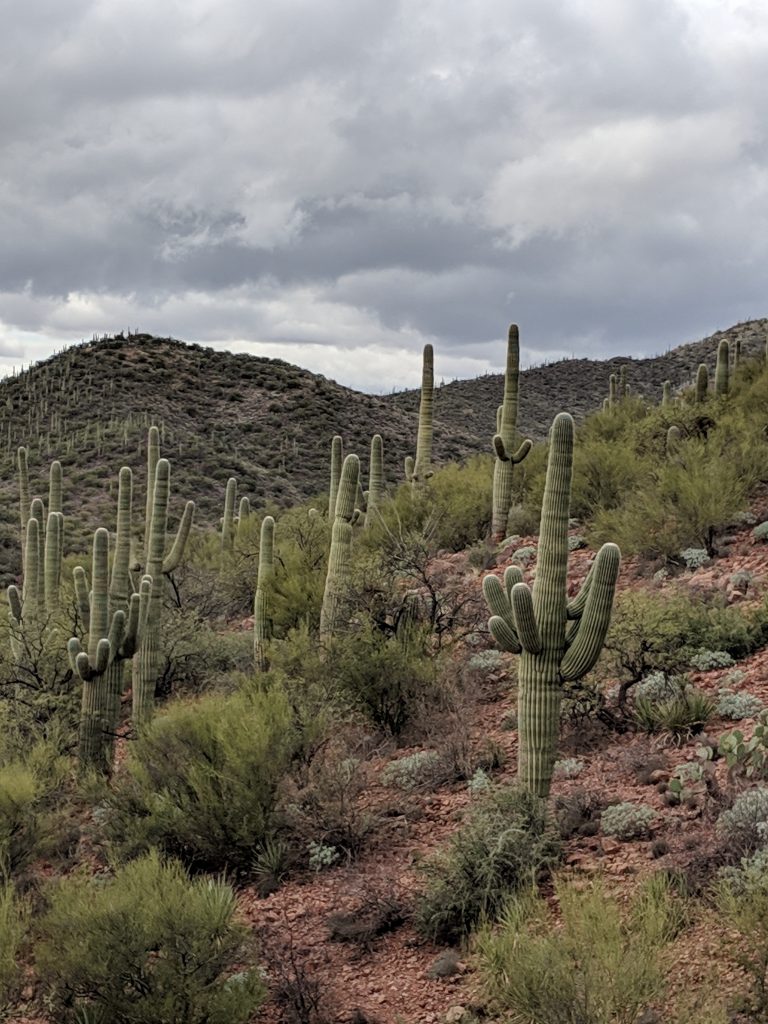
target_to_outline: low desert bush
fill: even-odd
[[[714,890],[715,899],[722,923],[739,936],[735,944],[729,937],[727,952],[747,974],[752,982],[752,1014],[749,1019],[764,1020],[768,1017],[768,850],[760,849],[749,857],[742,858],[739,866],[723,869]]]
[[[605,835],[613,836],[621,840],[627,840],[646,837],[649,833],[649,826],[656,813],[652,807],[644,804],[634,804],[630,802],[623,802],[606,807],[603,811],[601,818],[602,829]]]
[[[93,1022],[97,1024],[246,1024],[264,997],[264,985],[259,969],[241,966],[249,959],[245,928],[234,921],[235,893],[229,885],[206,877],[190,880],[178,861],[164,862],[155,851],[122,868],[109,880],[75,876],[60,881],[51,892],[49,909],[39,924],[41,938],[36,948],[36,966],[58,1015],[56,1020]]]
[[[735,800],[732,807],[721,814],[716,823],[716,831],[719,838],[726,843],[734,856],[745,856],[768,844],[768,788],[760,787],[742,792]]]
[[[474,807],[468,820],[454,835],[445,849],[424,865],[428,885],[416,911],[417,926],[422,933],[437,941],[455,942],[466,936],[483,919],[495,920],[510,895],[531,885],[538,875],[556,862],[559,851],[559,842],[543,801],[524,790],[505,788],[494,790]]]
[[[21,981],[21,966],[19,960],[19,951],[25,935],[27,922],[27,908],[19,900],[12,885],[7,882],[0,882],[0,1019],[5,1019],[5,1013],[12,1005]]]
[[[104,828],[120,856],[134,857],[154,846],[181,859],[189,868],[214,870],[247,868],[270,835],[278,785],[300,745],[286,696],[277,688],[266,693],[250,692],[227,697],[208,696],[195,702],[177,703],[156,716],[131,749],[125,769],[107,800]]]
[[[497,929],[482,931],[478,941],[480,972],[494,1009],[506,1020],[534,1021],[538,1024],[634,1024],[664,991],[665,977],[664,953],[684,924],[684,907],[665,875],[655,875],[636,892],[628,911],[597,882],[586,887],[560,882],[556,888],[562,925],[556,929],[547,902],[531,892],[509,902]]]

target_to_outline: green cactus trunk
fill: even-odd
[[[427,343],[423,351],[423,366],[416,453],[412,471],[412,484],[415,490],[423,489],[432,473],[434,391],[433,346]]]
[[[359,458],[353,454],[346,457],[342,470],[336,505],[336,512],[334,520],[320,623],[320,643],[326,642],[337,632],[348,580],[352,537],[355,514],[354,502],[359,476]]]
[[[519,777],[523,785],[538,796],[548,797],[559,735],[559,715],[564,682],[581,678],[597,661],[610,621],[610,614],[619,566],[619,550],[613,543],[602,546],[578,597],[567,601],[568,529],[573,461],[574,423],[568,414],[557,415],[550,430],[550,447],[542,511],[535,582],[532,591],[522,580],[520,570],[511,566],[505,574],[505,588],[495,576],[487,576],[482,587],[492,613],[489,626],[501,648],[521,655],[518,679]]]
[[[378,521],[380,509],[383,503],[384,497],[383,450],[383,440],[380,434],[373,435],[371,443],[369,471],[369,485],[366,504],[365,528],[369,528]]]
[[[709,372],[705,363],[699,365],[696,378],[695,393],[695,399],[697,403],[702,403],[707,399],[709,387]]]
[[[227,482],[225,494],[225,501],[222,528],[222,538],[221,540],[223,556],[231,555],[234,549],[235,529],[235,506],[237,498],[237,481],[234,477],[230,477]]]
[[[612,373],[609,377],[609,388],[608,403],[609,407],[613,407],[617,401],[617,389],[618,387],[616,374]]]
[[[730,359],[730,348],[727,339],[722,339],[718,347],[715,377],[715,393],[716,397],[723,397],[727,395],[729,391],[729,385],[730,369],[729,365]]]
[[[332,440],[331,449],[331,459],[328,515],[329,522],[333,522],[334,517],[341,472],[343,456],[343,444],[342,439],[339,435],[335,435]]]
[[[494,467],[491,534],[494,540],[499,541],[504,538],[511,505],[514,465],[521,463],[531,449],[531,441],[524,441],[517,452],[513,453],[517,423],[519,391],[519,333],[517,325],[513,324],[509,326],[503,403],[497,411],[497,432],[493,440],[496,457]]]
[[[274,518],[266,515],[261,523],[258,576],[254,604],[254,659],[256,668],[264,673],[268,668],[267,648],[271,635],[271,624],[269,614],[269,588],[274,575]]]
[[[663,383],[662,402],[662,407],[667,407],[672,404],[671,389],[671,382],[668,380]]]
[[[27,524],[30,517],[30,509],[31,503],[28,468],[28,451],[26,447],[19,447],[17,451],[17,461],[19,477],[20,536],[23,565],[23,572],[26,573],[26,534]]]

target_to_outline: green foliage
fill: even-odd
[[[131,858],[155,845],[195,869],[248,868],[260,846],[270,837],[278,785],[299,745],[288,698],[276,687],[265,693],[254,691],[227,697],[212,695],[195,702],[175,703],[159,714],[130,750],[127,764],[107,801],[105,828],[120,855]]]
[[[545,802],[525,790],[506,788],[495,790],[473,808],[469,820],[453,835],[446,848],[425,864],[427,888],[416,909],[416,924],[421,932],[437,941],[453,942],[461,940],[485,919],[496,920],[510,895],[531,885],[539,873],[550,868],[558,859],[559,845],[547,813]]]
[[[753,987],[753,1004],[754,1019],[765,1020],[768,1015],[768,850],[761,849],[749,857],[742,858],[739,867],[724,869],[714,891],[717,908],[725,925],[738,934],[739,942],[727,942],[727,952],[751,978]]]
[[[551,1024],[634,1024],[663,992],[665,981],[664,953],[683,925],[684,908],[665,877],[657,874],[637,891],[628,910],[598,882],[584,886],[560,882],[555,887],[562,925],[556,929],[547,902],[531,892],[509,902],[498,928],[481,932],[478,943],[480,973],[495,1010],[509,1020]]]
[[[759,787],[755,789],[747,790],[739,794],[732,807],[721,814],[716,823],[716,831],[719,837],[727,843],[730,850],[737,855],[750,853],[768,844],[768,788]]]
[[[669,682],[675,691],[671,696],[660,699],[641,696],[636,697],[634,707],[634,717],[638,724],[648,732],[665,731],[676,737],[685,737],[693,735],[701,731],[714,714],[716,706],[715,701],[706,693],[690,685],[684,677],[677,677]]]
[[[764,708],[763,702],[753,694],[746,692],[734,692],[728,689],[722,689],[718,691],[717,714],[721,717],[733,720],[738,720],[757,717]]]
[[[601,816],[601,823],[604,834],[612,836],[622,840],[627,840],[644,837],[648,835],[649,826],[656,813],[652,807],[642,804],[634,804],[630,802],[622,802],[606,807]]]
[[[60,882],[51,892],[49,909],[40,923],[41,940],[36,949],[37,966],[61,1020],[75,1021],[86,1016],[100,1024],[246,1024],[264,997],[264,987],[260,972],[252,967],[242,970],[247,930],[234,922],[235,894],[226,883],[206,878],[190,880],[178,862],[163,862],[155,851],[124,867],[107,881],[74,876]]]
[[[11,1008],[21,981],[21,968],[18,957],[27,930],[28,907],[19,900],[12,885],[8,881],[0,883],[0,1019],[5,1019],[5,1013]]]
[[[713,650],[709,649],[700,649],[691,658],[691,667],[699,671],[709,671],[715,669],[730,667],[734,664],[734,660],[730,654],[726,651]]]
[[[64,809],[64,786],[69,773],[69,766],[50,743],[41,742],[28,750],[25,757],[5,760],[0,755],[0,881],[20,874],[37,858],[48,855],[55,849],[61,828],[60,816]]]

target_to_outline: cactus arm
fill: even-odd
[[[581,617],[584,609],[591,585],[594,566],[594,562],[588,574],[581,587],[579,593],[566,605],[566,613],[568,621],[578,621]]]
[[[496,641],[503,650],[512,653],[521,654],[522,648],[515,629],[510,625],[506,618],[499,616],[492,616],[488,623],[490,631]]]
[[[120,652],[126,635],[126,614],[121,610],[115,612],[112,618],[108,639],[113,658],[116,658]]]
[[[7,590],[7,594],[9,606],[10,615],[15,624],[21,623],[22,615],[22,598],[16,585],[10,585]]]
[[[505,590],[499,578],[493,575],[489,575],[484,578],[482,586],[483,595],[493,616],[501,617],[506,621],[510,628],[515,629],[515,624],[510,601],[509,592]]]
[[[341,436],[336,435],[332,438],[331,449],[331,459],[328,514],[328,519],[332,522],[335,516],[336,501],[340,480],[343,457],[343,442]]]
[[[593,580],[577,632],[561,663],[560,674],[563,681],[572,681],[580,678],[593,668],[599,657],[609,627],[616,584],[620,567],[620,553],[617,545],[608,543],[601,548],[595,560]]]
[[[49,492],[48,513],[62,513],[62,468],[60,462],[57,460],[51,463],[49,474]]]
[[[118,480],[118,502],[115,550],[109,588],[109,611],[127,610],[133,585],[130,575],[131,523],[132,516],[133,476],[129,467],[121,467]]]
[[[147,452],[147,491],[145,511],[144,555],[145,565],[149,560],[151,527],[153,516],[153,510],[157,465],[160,459],[160,438],[157,426],[151,426],[148,433]]]
[[[90,632],[90,600],[87,579],[85,571],[82,567],[78,566],[73,571],[74,584],[76,604],[77,610],[82,620],[85,632]]]
[[[511,591],[516,584],[523,581],[523,573],[519,566],[511,565],[506,568],[504,575],[504,586],[508,599],[511,600]]]
[[[186,504],[178,530],[171,550],[162,563],[162,573],[167,574],[173,572],[181,562],[191,529],[195,510],[195,503],[190,500]]]
[[[539,654],[543,648],[533,609],[532,593],[529,587],[524,583],[518,583],[513,587],[511,597],[512,608],[520,644],[523,650],[531,654]]]
[[[125,631],[120,651],[121,655],[124,659],[128,659],[132,657],[136,650],[139,630],[140,612],[140,596],[135,593],[130,596],[128,616],[125,627]]]
[[[74,637],[68,641],[67,648],[70,665],[73,671],[79,675],[77,664],[77,659],[82,651],[82,647],[78,638]]]
[[[19,478],[20,533],[22,550],[25,554],[26,528],[30,513],[30,505],[31,501],[29,485],[28,464],[28,449],[20,446],[17,451],[17,462]]]
[[[423,351],[422,378],[416,452],[412,475],[412,482],[415,487],[421,487],[427,479],[433,475],[431,468],[433,440],[434,378],[434,356],[432,344],[426,344]]]

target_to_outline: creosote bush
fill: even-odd
[[[561,881],[555,886],[562,924],[556,928],[546,901],[530,891],[510,900],[497,928],[482,931],[477,944],[481,976],[493,1007],[505,1020],[534,1021],[538,1024],[633,1024],[663,994],[665,979],[664,953],[683,926],[685,908],[666,877],[658,874],[646,882],[634,896],[628,910],[597,881],[585,888]]]
[[[165,861],[154,851],[124,867],[107,881],[76,875],[58,882],[50,892],[50,907],[39,924],[41,940],[36,947],[36,965],[61,1021],[74,1022],[86,1020],[101,1024],[246,1024],[264,997],[265,988],[258,968],[241,966],[251,957],[246,947],[247,930],[235,922],[235,893],[225,882],[202,877],[191,881],[178,861]]]
[[[531,886],[539,874],[553,866],[559,856],[559,842],[547,812],[545,802],[525,790],[510,788],[493,790],[475,805],[468,820],[453,836],[445,848],[424,865],[428,886],[416,909],[416,923],[419,930],[433,940],[449,943],[462,940],[483,919],[496,919],[510,895]]]
[[[300,746],[288,700],[278,687],[266,693],[244,692],[228,697],[210,695],[195,702],[175,703],[156,717],[130,750],[126,768],[107,800],[105,831],[121,856],[132,857],[156,846],[195,869],[248,869],[258,850],[270,836],[278,785]]]

